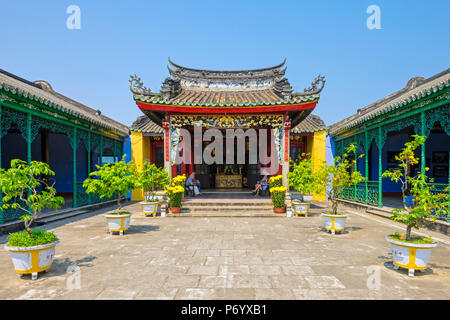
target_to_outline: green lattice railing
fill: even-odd
[[[432,193],[434,194],[450,192],[450,191],[446,191],[446,188],[450,185],[446,184],[431,183],[430,185],[432,185],[431,190]],[[450,222],[450,218],[448,215],[444,214],[439,214],[441,215],[437,216],[437,219],[442,220],[448,222]]]
[[[4,211],[0,211],[0,224],[3,224],[7,222],[19,219],[21,216],[25,214],[25,211],[18,209],[9,208],[7,209],[2,210]],[[22,200],[17,200],[20,201]]]
[[[367,197],[367,203],[371,205],[378,206],[379,202],[379,182],[377,181],[367,181],[367,188],[368,192]]]
[[[90,203],[90,199],[91,195],[86,194],[85,189],[82,185],[82,182],[77,182],[77,188],[76,192],[77,200],[77,205],[78,207],[82,206],[87,205]]]
[[[368,181],[366,182],[362,182],[354,186],[344,188],[340,197],[342,199],[343,199],[360,203],[364,203],[377,206],[379,199],[379,181]],[[366,192],[366,185],[367,187],[367,195]]]

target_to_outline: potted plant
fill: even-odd
[[[351,160],[349,155],[355,153],[357,148],[355,144],[352,144],[346,148],[346,151],[342,157],[338,156],[334,158],[334,165],[328,165],[324,164],[318,168],[316,176],[320,184],[324,186],[327,193],[328,200],[331,202],[331,212],[327,212],[322,214],[324,221],[325,229],[333,234],[337,231],[344,231],[347,215],[343,213],[338,212],[338,200],[341,196],[344,189],[355,185],[365,180],[365,179],[360,172],[351,170],[356,161],[355,159]],[[361,155],[358,157],[362,157],[365,155]]]
[[[274,187],[270,188],[270,191],[274,208],[274,212],[277,213],[284,213],[285,211],[285,200],[287,188],[283,186],[278,186],[280,187]]]
[[[40,216],[43,208],[58,210],[64,202],[63,197],[56,197],[56,190],[48,184],[48,177],[56,175],[45,162],[31,161],[30,164],[18,159],[13,159],[9,170],[0,169],[0,189],[3,194],[1,211],[11,208],[23,211],[24,215],[20,218],[24,223],[25,230],[22,232],[11,233],[8,238],[8,242],[5,248],[10,253],[16,272],[20,277],[26,274],[31,274],[33,280],[37,280],[38,272],[45,271],[51,268],[55,252],[55,248],[59,241],[57,237],[54,233],[38,229],[31,230],[32,223]]]
[[[172,180],[172,186],[179,186],[183,188],[184,190],[186,181],[186,176],[184,173],[183,175],[179,175],[174,177]],[[181,201],[184,201],[184,194],[183,192],[181,199]]]
[[[447,187],[446,193],[432,194],[429,182],[433,182],[433,179],[428,178],[426,174],[419,174],[415,176],[411,176],[409,172],[409,167],[419,163],[419,159],[415,157],[415,150],[425,142],[426,136],[413,135],[413,140],[405,144],[401,152],[395,159],[399,162],[398,169],[385,171],[382,176],[396,182],[400,182],[402,191],[403,207],[392,210],[392,220],[405,223],[406,227],[405,234],[395,233],[386,237],[392,251],[394,267],[396,269],[403,268],[408,269],[408,276],[414,276],[414,270],[424,271],[427,267],[433,248],[437,246],[438,242],[431,238],[415,235],[411,235],[412,228],[419,229],[419,227],[428,221],[433,223],[436,219],[436,215],[443,214],[449,214],[450,196]],[[408,201],[408,197],[412,197],[412,201]],[[409,189],[409,196],[405,193]],[[424,169],[428,172],[428,167]]]
[[[294,211],[297,215],[308,215],[309,211],[310,205],[307,201],[312,200],[313,193],[319,193],[323,192],[324,188],[317,176],[313,171],[313,164],[309,154],[306,156],[303,152],[302,157],[297,163],[291,161],[292,171],[287,174],[288,182],[289,186],[296,191],[291,191],[291,196],[292,200],[291,204]]]
[[[139,178],[134,162],[126,163],[125,164],[124,155],[121,161],[111,164],[106,164],[100,167],[101,166],[96,165],[98,171],[92,172],[89,176],[98,178],[88,178],[83,183],[83,187],[86,188],[86,193],[91,193],[98,194],[102,198],[112,198],[113,196],[117,196],[117,209],[105,215],[110,233],[119,232],[123,236],[123,232],[129,229],[131,217],[131,213],[122,209],[121,202],[122,198],[132,189],[140,187]]]
[[[171,186],[167,188],[168,197],[169,205],[171,213],[179,213],[180,211],[181,206],[182,196],[184,193],[184,188],[179,185],[175,185],[177,186]]]
[[[170,180],[168,174],[164,168],[158,168],[155,164],[151,164],[146,161],[145,160],[143,168],[139,175],[139,183],[144,190],[144,200],[140,204],[142,205],[144,214],[147,216],[152,215],[154,216],[157,212],[161,212],[161,205],[164,203],[165,193],[164,191],[155,191],[158,189],[163,189],[169,184]]]

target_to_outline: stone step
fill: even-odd
[[[269,207],[273,206],[272,202],[269,201],[265,202],[242,202],[228,201],[228,202],[221,200],[223,201],[217,202],[202,202],[194,201],[196,202],[190,201],[184,201],[182,204],[183,207],[192,206],[203,206],[201,207],[216,206],[227,207],[231,206],[248,207],[253,207],[251,208],[260,207]]]
[[[238,213],[222,212],[207,212],[209,211],[201,212],[185,212],[181,211],[179,214],[175,214],[169,213],[166,215],[169,217],[284,217],[287,215],[283,214],[277,214],[272,211],[270,212],[242,212]]]
[[[189,206],[191,207],[182,206],[181,210],[184,212],[207,212],[209,211],[214,212],[218,211],[223,212],[271,212],[273,211],[273,206],[259,207],[249,207],[227,206],[229,207],[221,206]]]

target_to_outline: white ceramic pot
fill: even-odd
[[[325,229],[329,231],[333,234],[337,231],[344,231],[347,215],[339,215],[327,214],[323,213],[322,216],[324,220],[325,228]]]
[[[59,241],[56,241],[51,243],[44,245],[28,247],[13,247],[5,246],[5,248],[10,254],[16,273],[20,276],[27,274],[32,274],[32,279],[36,281],[39,272],[45,271],[51,268],[55,254],[55,248]]]
[[[295,191],[290,191],[290,195],[292,200],[294,201],[296,200],[301,202],[302,200],[303,202],[303,196],[301,192]]]
[[[390,244],[390,248],[393,256],[394,269],[399,269],[399,266],[403,268],[408,269],[408,276],[414,276],[414,271],[417,270],[423,271],[427,268],[429,259],[431,258],[432,249],[438,245],[438,241],[430,244],[419,244],[411,243],[395,240],[387,236],[386,239]]]
[[[121,236],[122,234],[123,236],[123,232],[129,229],[131,218],[131,213],[127,213],[129,214],[108,214],[104,216],[106,217],[108,224],[108,228],[110,233],[115,232],[119,232]]]
[[[310,204],[308,203],[293,201],[291,204],[293,212],[297,215],[303,215],[308,216],[309,211],[310,207]]]
[[[309,194],[304,194],[303,197],[303,201],[313,201],[313,195]]]
[[[144,201],[151,201],[149,200],[158,201],[162,201],[166,200],[167,196],[167,193],[164,191],[156,191],[155,193],[154,191],[153,199],[151,199],[151,194],[150,192],[146,192],[144,195]]]
[[[150,216],[150,215],[154,216],[157,214],[155,213],[161,212],[160,203],[161,202],[146,202],[144,201],[139,203],[143,206],[143,212],[146,216]]]

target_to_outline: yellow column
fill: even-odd
[[[311,157],[313,162],[313,170],[315,170],[326,161],[326,131],[324,130],[314,132],[314,136],[307,136],[307,153],[311,153]],[[319,201],[326,201],[326,196],[324,191],[322,194],[314,194],[314,200]]]
[[[131,145],[132,161],[135,163],[138,170],[142,170],[144,161],[150,161],[150,137],[144,135],[140,132],[131,131]],[[144,199],[143,194],[143,189],[136,189],[132,191],[132,200],[136,201],[140,201]]]

